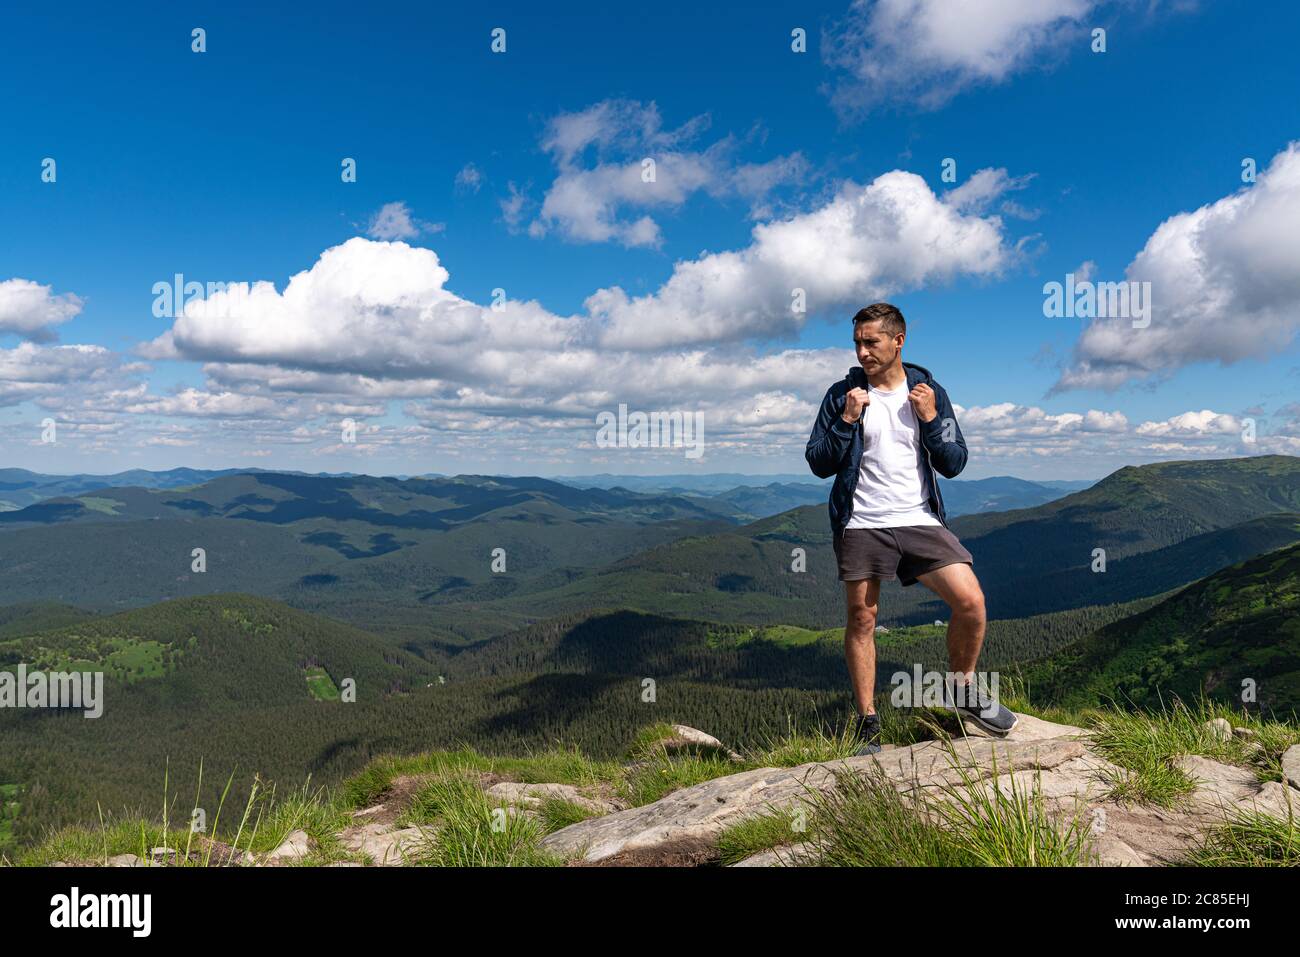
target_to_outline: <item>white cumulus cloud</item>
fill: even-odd
[[[0,334],[11,333],[34,342],[46,342],[57,338],[51,327],[67,321],[81,312],[84,302],[73,293],[54,294],[51,286],[43,285],[27,279],[14,278],[0,281]]]
[[[678,208],[699,191],[717,197],[738,196],[750,202],[753,218],[772,214],[771,193],[783,185],[802,181],[810,166],[799,152],[762,163],[742,163],[736,158],[737,144],[733,137],[722,138],[701,151],[687,145],[710,125],[707,114],[694,117],[675,130],[664,130],[657,105],[611,98],[574,113],[564,113],[550,119],[540,147],[552,157],[558,171],[528,229],[535,238],[554,232],[574,242],[616,242],[627,247],[658,246],[663,238],[658,222],[645,210]],[[519,219],[518,200],[512,189],[510,223]]]
[[[1099,4],[1091,0],[854,0],[846,16],[824,35],[824,60],[842,73],[832,89],[832,101],[841,115],[858,116],[880,106],[902,103],[927,109],[938,108],[969,87],[1002,82],[1016,72],[1069,55],[1070,45],[1086,35],[1085,21]]]
[[[1057,391],[1076,388],[1115,388],[1134,381],[1157,380],[1195,362],[1213,362],[1226,366],[1251,358],[1265,359],[1290,346],[1300,328],[1300,142],[1293,142],[1276,155],[1254,183],[1208,205],[1170,217],[1157,228],[1124,273],[1128,282],[1150,282],[1151,314],[1146,328],[1134,328],[1132,319],[1095,319],[1083,330],[1056,387]]]

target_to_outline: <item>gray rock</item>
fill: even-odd
[[[661,742],[667,751],[677,750],[687,747],[703,750],[711,750],[724,754],[731,760],[739,762],[743,760],[742,756],[728,748],[717,738],[702,731],[685,725],[675,724],[671,726],[676,737]]]
[[[1271,781],[1263,784],[1260,790],[1237,804],[1242,810],[1251,810],[1284,819],[1294,816],[1300,820],[1300,796],[1295,789],[1281,783]]]
[[[816,866],[818,856],[817,849],[810,844],[796,844],[765,850],[731,865],[737,867]]]
[[[147,865],[136,855],[127,853],[107,858],[107,866],[112,867],[141,867]]]
[[[398,866],[404,864],[408,855],[415,851],[429,839],[419,827],[397,829],[390,825],[373,823],[347,829],[339,835],[340,842],[350,851],[366,855],[377,866]]]
[[[1095,802],[1103,801],[1110,789],[1107,780],[1119,770],[1107,760],[1090,751],[1061,762],[1050,769],[1050,773],[1042,773],[1040,768],[1029,768],[999,774],[996,779],[990,777],[976,786],[990,796],[995,786],[1005,798],[1016,794],[1025,795],[1037,792],[1050,810],[1063,814],[1082,813]]]
[[[279,863],[295,861],[307,856],[310,851],[311,840],[308,834],[302,830],[295,830],[289,834],[277,848],[265,855],[264,861]]]
[[[826,791],[835,785],[835,772],[865,773],[872,765],[878,766],[899,789],[932,788],[962,780],[954,762],[974,766],[965,773],[977,778],[991,775],[989,767],[995,758],[1000,773],[1036,768],[1050,768],[1086,754],[1083,743],[1063,738],[1044,741],[1012,742],[972,739],[954,741],[952,753],[937,742],[927,742],[878,754],[827,762],[815,762],[792,768],[762,768],[719,778],[677,791],[647,806],[629,809],[571,825],[545,837],[541,847],[566,856],[581,855],[588,861],[597,861],[625,850],[653,847],[682,838],[713,838],[720,830],[744,817],[766,812],[787,810],[807,800],[811,791]]]
[[[1135,849],[1113,834],[1104,834],[1094,840],[1092,846],[1093,866],[1112,867],[1143,867],[1149,865]]]
[[[1212,738],[1219,741],[1230,741],[1233,737],[1233,727],[1227,719],[1223,718],[1216,718],[1209,721],[1205,722],[1204,726],[1209,732]]]
[[[1284,779],[1292,788],[1300,788],[1300,744],[1290,746],[1281,756],[1281,766]]]
[[[1172,762],[1197,782],[1197,789],[1190,799],[1193,809],[1203,812],[1222,811],[1254,796],[1260,789],[1257,778],[1252,771],[1237,766],[1224,764],[1198,755],[1182,755]]]
[[[985,729],[974,720],[963,715],[962,723],[968,735],[1008,741],[1025,741],[1048,740],[1055,738],[1082,738],[1087,736],[1088,732],[1079,727],[1051,722],[1028,714],[1016,713],[1017,723],[1008,735],[998,735]]]
[[[573,803],[595,813],[602,814],[609,813],[616,809],[614,805],[606,802],[594,800],[581,794],[577,788],[571,785],[555,783],[541,783],[529,784],[514,782],[500,782],[489,787],[486,792],[491,797],[504,802],[535,809],[540,808],[545,799],[559,799]]]

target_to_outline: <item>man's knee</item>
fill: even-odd
[[[949,603],[951,609],[954,615],[966,618],[974,618],[983,619],[985,615],[985,599],[982,591],[977,582],[972,582],[953,594]]]
[[[851,630],[859,634],[873,635],[876,621],[878,605],[854,604],[848,608],[848,623]]]

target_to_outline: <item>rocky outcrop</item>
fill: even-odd
[[[595,800],[587,797],[572,785],[553,783],[534,783],[500,782],[487,788],[486,793],[491,797],[504,803],[534,809],[540,808],[546,799],[562,800],[577,805],[594,814],[603,815],[617,810],[616,806],[610,802]]]
[[[580,822],[550,834],[542,843],[543,848],[566,856],[579,855],[586,861],[597,861],[618,853],[691,837],[713,837],[728,825],[755,813],[790,810],[808,799],[810,791],[825,791],[834,786],[836,771],[863,773],[874,763],[902,787],[932,788],[961,781],[961,775],[942,744],[933,741],[871,755],[830,762],[815,762],[791,768],[763,768],[714,779],[675,792],[651,804]],[[975,776],[991,775],[994,762],[1004,772],[1050,769],[1085,756],[1084,744],[1063,737],[1044,741],[1014,742],[975,738],[953,742],[957,753]]]
[[[1196,844],[1206,828],[1237,811],[1250,810],[1285,817],[1297,792],[1278,782],[1260,783],[1252,771],[1197,756],[1186,756],[1175,762],[1197,785],[1184,807],[1174,810],[1117,803],[1107,795],[1125,772],[1091,749],[1090,735],[1083,729],[1021,714],[1012,734],[997,739],[972,722],[966,723],[967,736],[945,744],[933,740],[868,756],[782,768],[765,768],[738,773],[679,790],[649,805],[619,811],[565,827],[542,840],[543,848],[590,864],[687,841],[714,840],[724,828],[752,815],[788,811],[835,786],[837,773],[882,773],[899,791],[912,797],[952,798],[945,786],[999,789],[1003,794],[1039,792],[1046,812],[1061,821],[1076,819],[1088,828],[1091,862],[1103,866],[1140,866],[1175,863]],[[793,865],[816,863],[813,845],[795,845],[754,855],[737,866]],[[1292,748],[1289,780],[1300,778],[1300,748]]]
[[[310,853],[311,845],[311,840],[308,834],[302,830],[293,830],[279,846],[263,857],[263,863],[278,864],[292,863],[305,857]]]
[[[432,838],[433,830],[416,827],[397,828],[390,824],[370,823],[349,828],[339,835],[340,843],[352,853],[364,855],[374,864],[380,866],[393,866],[406,863],[409,855]]]
[[[791,812],[834,788],[843,774],[870,775],[888,782],[909,800],[920,802],[954,800],[954,792],[983,789],[986,794],[1037,793],[1045,812],[1061,825],[1072,820],[1087,829],[1089,862],[1101,866],[1145,866],[1177,863],[1201,841],[1207,828],[1243,810],[1285,818],[1300,811],[1300,744],[1287,750],[1281,757],[1282,781],[1261,782],[1253,770],[1189,754],[1173,762],[1195,785],[1180,806],[1171,809],[1115,801],[1110,792],[1128,774],[1094,749],[1092,737],[1086,730],[1020,713],[1015,730],[998,738],[971,721],[952,719],[957,738],[891,747],[872,755],[806,763],[795,767],[746,769],[678,790],[644,806],[627,808],[619,804],[610,785],[599,791],[565,784],[502,781],[497,774],[480,774],[480,785],[493,804],[506,806],[508,814],[537,819],[546,800],[569,801],[593,816],[544,837],[541,848],[577,864],[609,866],[695,866],[719,861],[718,836],[726,828],[754,815]],[[350,858],[328,866],[396,866],[408,863],[437,839],[437,827],[397,826],[428,778],[415,776],[396,778],[384,792],[383,802],[352,813],[352,824],[335,836]],[[293,865],[313,854],[314,842],[304,830],[294,830],[274,850],[258,858],[202,836],[190,859],[217,865]],[[732,867],[816,866],[820,847],[809,841],[755,853]],[[717,739],[689,726],[674,725],[671,737],[654,744],[669,753],[716,754],[741,759]],[[110,867],[177,864],[182,853],[159,846],[145,860],[128,853],[109,859]],[[1207,731],[1214,741],[1240,741],[1246,749],[1263,747],[1249,729],[1235,727],[1207,722]]]

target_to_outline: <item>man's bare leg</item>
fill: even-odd
[[[874,682],[876,666],[874,635],[878,605],[880,583],[876,578],[845,582],[847,620],[845,632],[845,647],[846,659],[858,712],[864,715],[874,714]]]
[[[947,634],[950,670],[964,674],[966,683],[971,681],[980,653],[985,633],[986,619],[984,596],[971,566],[965,563],[954,563],[919,576],[918,580],[945,601],[951,610]]]

